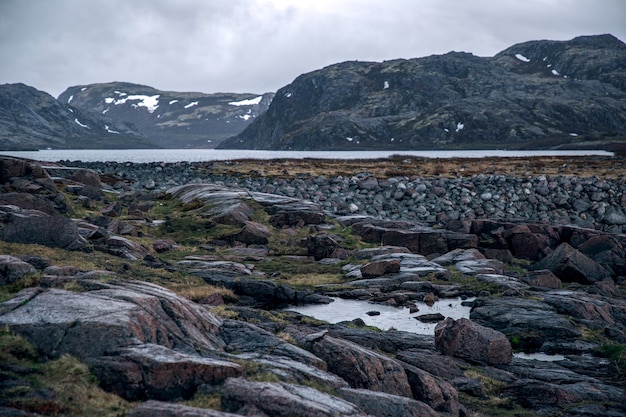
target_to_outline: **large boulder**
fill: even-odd
[[[344,379],[354,388],[362,388],[374,391],[378,391],[400,396],[411,397],[411,389],[405,371],[397,361],[351,342],[328,336],[311,339],[306,348],[326,362],[329,371],[336,374]]]
[[[16,206],[6,206],[0,206],[0,240],[15,243],[38,244],[50,247],[72,250],[82,249],[86,247],[86,241],[79,233],[77,225],[70,219],[64,216],[58,215],[49,215],[40,211],[23,209]]]
[[[182,398],[190,398],[197,390],[198,386],[203,384],[214,385],[221,385],[227,378],[243,376],[243,369],[240,365],[227,361],[179,352],[163,346],[148,343],[124,348],[112,355],[86,359],[93,371],[98,377],[101,386],[106,390],[132,401],[149,399],[166,400],[174,400]]]
[[[537,300],[508,297],[503,297],[496,299],[484,298],[475,299],[470,314],[470,319],[474,322],[497,330],[518,341],[520,350],[538,350],[544,342],[549,341],[574,339],[579,337],[580,333],[569,319],[560,315],[555,308],[544,302]]]
[[[423,402],[409,398],[400,396],[396,396],[389,394],[361,389],[341,388],[338,393],[342,398],[356,405],[362,410],[372,416],[387,417],[439,417],[440,415],[428,405]]]
[[[221,406],[223,411],[235,413],[241,415],[259,415],[277,417],[334,417],[363,416],[362,412],[353,404],[342,399],[316,390],[310,387],[299,385],[283,383],[254,382],[239,378],[232,378],[227,380],[222,389]]]
[[[457,320],[448,317],[447,319],[437,324],[435,328],[435,345],[437,350],[447,355],[458,357],[472,362],[493,365],[504,364],[509,363],[512,359],[512,348],[510,343],[504,334],[495,330],[478,324],[464,318]]]
[[[221,321],[207,309],[156,285],[138,282],[108,282],[83,280],[76,283],[84,290],[78,293],[57,289],[28,289],[21,292],[14,299],[0,304],[0,325],[24,337],[35,346],[41,355],[52,358],[67,354],[77,357],[91,365],[104,387],[132,400],[151,398],[171,399],[191,396],[199,384],[218,384],[228,377],[243,375],[243,368],[239,365],[219,359],[225,344],[217,335]]]
[[[551,271],[560,279],[565,282],[577,282],[583,284],[592,284],[598,281],[611,277],[611,273],[601,265],[595,261],[566,243],[562,243],[549,255],[531,266],[531,269],[536,270],[547,269]]]

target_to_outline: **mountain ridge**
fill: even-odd
[[[452,149],[486,148],[535,149],[562,147],[602,147],[624,143],[626,116],[626,45],[611,35],[580,36],[569,41],[530,41],[514,45],[491,57],[478,57],[466,52],[456,52],[419,58],[374,62],[346,61],[301,75],[278,91],[268,110],[241,133],[223,142],[218,148],[289,150]]]
[[[58,96],[58,100],[92,112],[106,115],[133,125],[156,147],[167,148],[212,148],[226,138],[242,131],[251,121],[266,110],[273,97],[273,93],[256,94],[248,93],[211,93],[164,91],[145,85],[122,82],[112,82],[74,86],[70,87]]]

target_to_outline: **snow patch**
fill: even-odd
[[[464,124],[459,122],[458,124],[457,122],[457,128],[456,126],[455,132],[458,132],[464,129]]]
[[[259,104],[262,99],[262,95],[252,99],[243,100],[235,102],[229,102],[228,105],[239,106],[254,105]]]
[[[444,129],[444,130],[447,134],[449,131],[449,129],[445,128]]]
[[[530,59],[521,54],[515,54],[515,57],[519,60],[525,62],[530,62]]]
[[[101,114],[106,114],[110,109],[111,108],[107,108],[101,112],[103,113]]]
[[[351,142],[355,139],[351,137],[350,137],[346,137],[346,140],[350,142]]]
[[[388,89],[389,87],[390,86],[388,81],[384,81],[384,85],[383,87],[384,89]]]
[[[293,95],[292,94],[291,92],[287,92],[286,94],[285,92],[285,97],[289,98]]]
[[[117,105],[124,104],[128,101],[139,101],[138,103],[134,103],[131,105],[135,108],[141,107],[145,107],[149,113],[153,113],[159,106],[158,97],[159,99],[160,95],[149,96],[143,95],[129,95],[115,91],[119,95],[125,97],[123,98],[117,99],[110,97],[105,98],[105,103]]]
[[[190,107],[198,105],[199,102],[197,101],[193,102],[192,102],[184,106],[185,109],[190,108]]]
[[[73,109],[69,108],[68,110],[72,113],[74,113]]]
[[[75,123],[84,128],[90,129],[90,127],[82,123],[76,118],[74,119]]]
[[[178,102],[180,100],[174,99],[176,100],[171,100],[169,103],[169,105],[171,105]]]
[[[80,92],[81,90],[81,92],[86,90],[88,88],[86,87],[82,87],[84,88],[81,88]]]
[[[127,93],[121,92],[116,90],[113,92],[121,96],[127,96]]]
[[[115,134],[120,134],[120,132],[113,130],[110,129],[108,125],[105,125],[105,130],[110,133]]]
[[[254,116],[248,115],[250,114],[247,114],[238,116],[240,118],[247,121],[248,120]]]
[[[576,133],[570,133],[569,136],[573,137],[577,137],[579,135]]]
[[[553,75],[558,76],[560,75],[558,71],[553,69],[551,72]]]
[[[72,94],[68,99],[67,103],[70,104],[74,97]]]

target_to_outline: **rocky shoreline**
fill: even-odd
[[[348,176],[299,175],[294,178],[217,174],[211,164],[48,164],[0,157],[0,327],[3,362],[0,366],[0,415],[89,415],[61,389],[42,388],[38,378],[47,364],[74,359],[87,368],[100,388],[116,397],[90,414],[140,416],[489,416],[493,415],[606,417],[623,416],[626,334],[626,239],[621,218],[624,193],[623,175],[613,178],[563,176],[478,174],[467,177],[374,176],[364,172]],[[292,303],[329,303],[331,297],[352,298],[378,304],[415,308],[415,300],[436,303],[449,297],[472,297],[470,319],[438,318],[434,336],[392,330],[382,332],[365,326],[362,320],[331,324],[275,308]],[[546,362],[512,356],[514,351],[563,355],[563,359]]]
[[[312,201],[333,215],[359,214],[394,220],[413,220],[431,224],[445,225],[452,221],[470,221],[476,219],[497,219],[522,222],[545,222],[551,224],[569,224],[615,233],[626,233],[626,181],[623,176],[617,178],[581,177],[574,175],[547,175],[481,174],[451,178],[405,176],[379,178],[365,171],[351,176],[303,175],[279,178],[260,175],[234,175],[212,174],[210,163],[179,163],[173,164],[153,163],[137,164],[106,162],[73,162],[67,164],[94,170],[103,175],[107,175],[126,180],[113,185],[118,189],[164,191],[174,186],[190,183],[209,183],[280,195]]]

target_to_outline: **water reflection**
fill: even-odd
[[[411,313],[409,308],[397,307],[357,300],[348,300],[335,297],[333,303],[322,305],[291,306],[285,309],[326,321],[333,324],[345,321],[351,321],[358,318],[363,320],[367,326],[374,326],[382,330],[394,329],[422,334],[433,335],[436,323],[426,323],[419,321],[416,317],[427,314],[440,314],[445,317],[451,317],[455,319],[469,318],[470,307],[461,305],[461,298],[449,299],[441,299],[430,306],[422,302],[416,302],[419,311]],[[380,312],[378,315],[370,315],[372,311]]]

